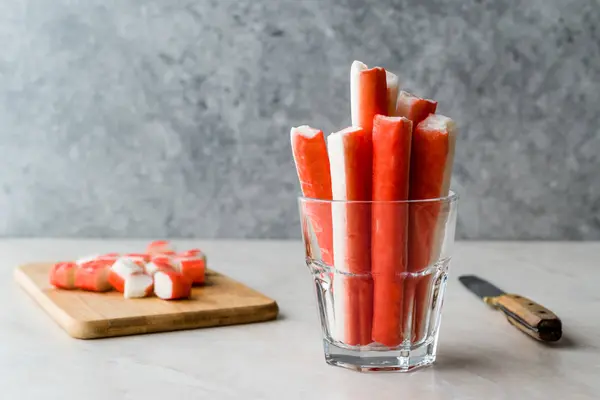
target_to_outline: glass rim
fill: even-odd
[[[302,196],[298,196],[298,201],[316,203],[327,203],[332,204],[336,203],[351,204],[408,204],[431,203],[456,203],[460,196],[454,191],[450,189],[448,196],[436,198],[412,200],[329,200],[313,198]]]

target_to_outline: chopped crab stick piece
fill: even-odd
[[[322,131],[305,125],[292,128],[290,133],[293,156],[303,196],[314,199],[331,200],[332,196],[330,165],[326,142]],[[328,265],[333,265],[333,251],[331,217],[331,208],[329,203],[312,203],[305,205],[305,213],[309,216],[311,225],[317,239],[321,252],[321,258]]]
[[[372,261],[371,265],[374,288],[372,340],[390,347],[398,346],[403,340],[402,333],[403,273],[406,272],[408,259],[407,250],[408,203],[387,203],[391,201],[408,200],[409,192],[409,174],[412,128],[412,122],[404,117],[388,117],[379,115],[374,118],[373,139],[373,162],[372,213]]]
[[[91,255],[79,258],[80,259],[75,260],[75,263],[79,266],[80,266],[89,262],[96,261],[100,255],[96,254],[92,255]]]
[[[454,121],[447,117],[441,115],[431,114],[416,127],[413,136],[411,150],[410,183],[410,191],[409,196],[411,200],[435,199],[448,196],[453,165],[455,143],[457,130]],[[444,227],[440,223],[440,202],[426,203],[412,203],[409,208],[409,254],[408,271],[413,272],[419,272],[425,270],[437,261],[442,244]],[[412,312],[412,321],[408,321],[412,326],[412,340],[422,340],[427,328],[426,320],[432,276],[428,274],[413,280],[414,283],[405,297],[405,303]]]
[[[125,257],[130,259],[134,261],[149,262],[151,258],[151,255],[146,253],[128,253],[130,254],[125,254],[121,257]]]
[[[399,81],[398,76],[386,70],[387,99],[387,114],[385,115],[392,116],[396,116],[396,108],[398,95],[399,85]]]
[[[120,256],[119,254],[115,253],[108,253],[110,254],[98,255],[92,255],[80,258],[74,262],[79,266],[83,266],[91,263],[98,264],[99,262],[110,267]]]
[[[59,262],[54,265],[51,270],[49,276],[49,280],[52,285],[58,288],[65,289],[75,289],[75,273],[78,267],[76,263],[72,262]]]
[[[175,257],[173,260],[173,265],[175,270],[179,272],[192,281],[193,284],[203,284],[205,280],[205,267],[206,265],[204,257]]]
[[[416,129],[417,125],[431,114],[436,113],[437,103],[436,101],[420,98],[406,91],[401,91],[398,96],[395,115],[405,117],[413,122],[413,129]]]
[[[166,300],[173,300],[190,297],[192,282],[187,278],[178,272],[175,271],[161,270],[154,275],[154,292],[158,298]]]
[[[197,256],[155,256],[150,263],[146,264],[146,273],[153,275],[158,271],[165,268],[174,270],[182,274],[195,284],[203,284],[205,280],[206,259],[203,253]]]
[[[123,293],[125,280],[128,276],[134,273],[139,273],[144,272],[143,263],[136,262],[128,258],[119,258],[110,268],[109,272],[108,279],[111,285],[119,292]]]
[[[150,254],[156,254],[173,253],[174,255],[174,250],[171,246],[170,242],[168,241],[162,240],[158,240],[150,243],[147,247],[147,253]]]
[[[130,275],[125,278],[124,287],[123,293],[125,298],[139,298],[146,297],[152,294],[153,290],[153,280],[152,276],[139,272]]]
[[[145,273],[151,276],[152,276],[157,272],[164,269],[174,269],[170,262],[166,262],[159,260],[153,260],[152,262],[146,263],[144,267]]]
[[[351,112],[352,126],[357,127],[362,127],[369,135],[372,131],[373,119],[376,114],[387,115],[388,107],[388,101],[386,77],[386,71],[380,67],[375,67],[370,69],[363,63],[359,61],[354,61],[351,66],[350,78],[351,94]]]
[[[75,275],[75,285],[78,289],[96,292],[105,292],[111,290],[112,286],[109,282],[108,278],[110,266],[102,260],[98,260],[90,262],[84,264],[77,269]]]
[[[195,248],[196,249],[191,249],[181,252],[176,255],[181,256],[185,256],[183,257],[192,256],[197,256],[204,253],[199,249]]]
[[[328,136],[328,148],[331,165],[332,191],[334,201],[332,207],[334,264],[336,272],[334,277],[335,309],[335,339],[351,345],[365,345],[371,343],[372,305],[372,281],[368,275],[371,269],[370,244],[371,223],[370,216],[370,203],[353,203],[344,201],[369,201],[371,197],[372,161],[372,146],[371,133],[360,127],[351,127]]]

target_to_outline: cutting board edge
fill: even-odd
[[[46,313],[49,317],[71,336],[77,338],[84,338],[78,336],[82,334],[80,327],[81,322],[74,319],[71,315],[49,299],[43,291],[39,290],[31,278],[23,271],[24,268],[35,263],[21,265],[14,270],[14,279],[21,287]]]
[[[256,308],[261,314],[240,315],[225,321],[221,318],[218,325],[208,323],[183,323],[179,325],[166,328],[160,324],[140,325],[130,325],[119,328],[112,328],[109,322],[105,321],[79,321],[75,320],[67,327],[63,326],[66,332],[74,338],[86,340],[146,334],[215,327],[246,324],[258,322],[264,322],[277,319],[279,311],[278,304],[274,301],[266,305],[245,307],[238,309]],[[134,320],[140,317],[133,317],[131,318],[122,318],[124,324],[128,320]],[[152,316],[148,321],[156,322],[157,318]],[[165,319],[170,315],[164,315]]]

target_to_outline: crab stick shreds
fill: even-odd
[[[372,206],[372,261],[371,265],[374,285],[372,340],[391,347],[398,346],[402,341],[402,332],[403,274],[407,268],[407,247],[408,203],[389,203],[389,201],[408,200],[409,192],[409,174],[412,128],[412,122],[404,117],[389,117],[378,115],[374,119],[373,138],[373,179],[372,198],[374,202]]]
[[[78,267],[76,263],[72,262],[60,262],[53,265],[49,275],[49,280],[52,285],[58,288],[65,289],[75,289],[75,273]]]
[[[363,63],[359,61],[352,62],[350,77],[351,83],[351,112],[352,126],[357,127],[363,127],[370,135],[373,125],[373,118],[378,114],[387,115],[388,109],[388,94],[386,79],[386,71],[380,67],[375,67],[370,69]]]
[[[398,76],[386,70],[387,99],[387,115],[392,116],[396,115],[397,97],[398,99],[399,81]]]
[[[406,91],[401,91],[397,98],[396,115],[408,118],[413,122],[413,127],[415,130],[417,125],[431,114],[436,113],[437,103],[436,101],[420,98]]]
[[[371,269],[370,244],[371,223],[370,216],[370,203],[334,202],[332,207],[334,266],[338,272],[334,278],[334,285],[336,316],[335,330],[336,340],[341,340],[350,345],[365,345],[371,342],[372,307],[372,281],[368,275]],[[372,151],[371,133],[360,127],[351,127],[328,136],[328,148],[331,165],[332,190],[333,200],[369,201],[371,197]]]
[[[434,199],[448,196],[453,163],[456,129],[454,121],[447,117],[441,115],[431,114],[417,126],[413,135],[411,151],[410,182],[410,200]],[[408,268],[410,272],[419,272],[425,270],[433,263],[437,261],[443,239],[443,226],[438,226],[440,219],[440,202],[424,202],[411,204],[409,211],[409,259]],[[428,303],[431,274],[416,279],[410,290],[405,297],[405,305],[412,309],[412,324],[413,340],[420,340],[424,335],[426,328]],[[414,299],[414,305],[409,301]]]
[[[298,176],[303,196],[314,199],[331,200],[332,196],[330,165],[326,142],[322,131],[308,126],[299,126],[291,129],[291,146]],[[306,205],[304,212],[309,217],[312,228],[315,233],[321,252],[321,258],[328,265],[333,265],[333,260],[331,214],[331,208],[329,203],[311,203]]]

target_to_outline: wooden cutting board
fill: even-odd
[[[53,263],[36,263],[21,266],[15,270],[15,279],[26,292],[72,337],[82,339],[90,339],[228,325],[274,320],[278,313],[278,307],[275,301],[252,289],[226,276],[211,270],[207,270],[205,286],[193,288],[190,300],[166,301],[153,297],[138,299],[125,299],[119,292],[97,293],[74,290],[62,290],[54,288],[48,281],[48,275]]]

